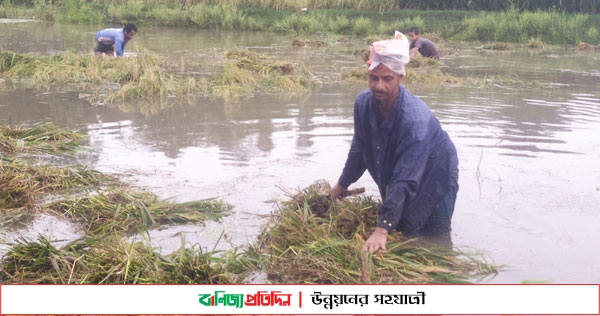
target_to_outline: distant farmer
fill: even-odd
[[[343,171],[337,183],[332,189],[332,194],[337,198],[342,197],[350,185],[355,182],[368,170],[378,187],[382,200],[376,228],[364,244],[363,249],[370,252],[386,249],[387,235],[396,230],[408,235],[436,235],[449,234],[456,196],[458,189],[458,160],[456,150],[447,133],[442,129],[438,120],[424,102],[401,86],[405,73],[404,65],[409,62],[409,40],[399,31],[394,39],[375,42],[370,46],[373,58],[368,69],[368,79],[369,89],[362,91],[356,98],[354,105],[354,135]]]
[[[410,58],[414,58],[414,57],[418,51],[423,57],[434,58],[439,60],[439,55],[436,49],[434,43],[427,39],[419,37],[419,29],[416,27],[411,27],[408,33],[408,38],[410,42]]]
[[[137,34],[137,27],[133,24],[126,24],[123,29],[114,28],[110,28],[102,30],[97,33],[95,38],[96,44],[94,50],[96,55],[100,55],[104,53],[110,55],[123,56],[124,49],[127,42]],[[115,52],[115,47],[116,49],[116,55]]]

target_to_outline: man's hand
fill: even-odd
[[[381,250],[385,251],[386,249],[385,245],[386,243],[388,233],[386,229],[377,227],[364,244],[363,250],[368,252],[373,253],[381,249]]]
[[[333,197],[336,199],[338,199],[342,198],[344,193],[348,191],[348,190],[337,183],[336,183],[332,189],[331,189]]]

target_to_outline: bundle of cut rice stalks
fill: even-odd
[[[438,249],[423,246],[422,240],[403,237],[399,232],[388,235],[387,250],[373,254],[362,251],[363,244],[376,225],[379,202],[368,196],[353,196],[337,202],[331,197],[329,184],[322,180],[293,195],[289,200],[281,203],[272,220],[264,229],[256,246],[263,256],[263,265],[271,281],[285,283],[351,284],[364,283],[471,283],[474,277],[492,274],[498,271],[497,267],[486,263],[482,257],[478,259],[450,248],[437,247]]]

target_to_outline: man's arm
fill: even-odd
[[[410,203],[416,194],[422,179],[429,156],[429,130],[427,121],[420,121],[415,123],[409,129],[401,142],[396,149],[394,167],[385,198],[382,204],[380,216],[377,227],[385,228],[390,232],[399,224],[405,206]]]
[[[416,47],[411,49],[410,50],[410,57],[411,59],[415,57],[414,56],[418,53],[418,48]]]
[[[124,37],[122,33],[122,32],[117,36],[115,36],[115,42],[114,47],[115,45],[115,50],[116,56],[122,57],[124,52]]]
[[[366,165],[364,159],[364,137],[361,126],[361,113],[359,110],[359,103],[357,100],[354,107],[354,134],[352,142],[344,168],[338,182],[334,187],[333,193],[336,198],[348,188],[348,186],[357,181],[362,176],[366,169]]]
[[[423,125],[408,131],[406,136],[407,140],[402,142],[396,149],[396,159],[394,168],[392,178],[388,187],[386,196],[382,204],[379,219],[375,230],[365,242],[363,246],[363,250],[373,253],[379,250],[386,250],[387,235],[397,226],[401,219],[404,208],[416,194],[417,189],[420,183],[428,158],[428,138],[426,127],[423,123]]]

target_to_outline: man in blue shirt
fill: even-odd
[[[123,29],[113,28],[105,29],[98,32],[95,37],[96,45],[94,49],[96,55],[106,54],[109,55],[123,56],[124,49],[127,42],[137,34],[137,27],[133,24],[126,24]]]
[[[458,160],[456,150],[447,133],[442,130],[439,122],[424,102],[400,85],[405,73],[404,66],[409,60],[409,41],[402,33],[394,39],[376,42],[371,47],[373,59],[368,71],[369,88],[358,95],[354,105],[354,135],[345,166],[337,184],[332,189],[332,194],[337,198],[342,197],[347,190],[348,186],[356,182],[367,169],[378,186],[382,199],[377,226],[371,235],[365,242],[363,249],[370,252],[385,250],[387,235],[395,229],[405,234],[416,235],[449,233],[456,195],[458,188]]]

